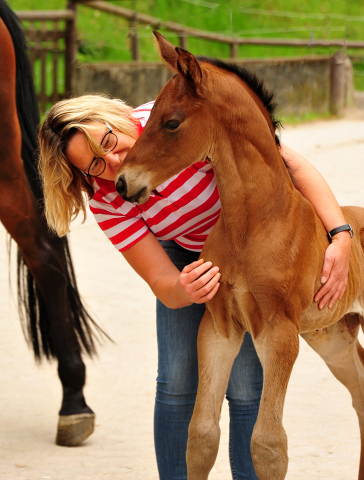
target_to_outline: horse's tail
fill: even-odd
[[[40,360],[44,357],[49,359],[58,357],[58,351],[51,332],[49,315],[42,295],[24,260],[18,247],[17,264],[17,272],[18,306],[24,334],[26,339],[33,349],[35,357]],[[83,305],[77,287],[72,262],[66,237],[58,238],[56,243],[52,243],[53,248],[58,250],[57,258],[62,260],[64,273],[67,277],[67,318],[64,318],[64,333],[69,336],[69,342],[76,342],[76,347],[81,351],[85,352],[91,356],[96,353],[95,338],[95,332],[99,338],[104,337],[110,339],[106,333],[96,324]],[[70,332],[68,328],[70,324],[72,328]]]
[[[11,36],[15,50],[16,62],[16,95],[17,109],[22,135],[22,156],[24,167],[30,187],[36,198],[40,215],[44,223],[43,191],[37,170],[37,153],[38,149],[37,134],[37,128],[39,124],[39,109],[34,88],[30,64],[27,54],[27,45],[20,21],[4,0],[0,0],[0,16],[4,22]],[[58,356],[50,331],[48,317],[42,295],[30,272],[18,248],[17,268],[18,276],[18,304],[24,332],[27,339],[32,345],[36,358],[45,357],[49,358]],[[68,318],[63,321],[72,323],[72,337],[77,339],[79,349],[84,351],[91,355],[96,352],[95,345],[95,332],[106,335],[97,325],[85,309],[81,301],[76,282],[67,239],[57,237],[45,228],[55,255],[62,264],[67,283],[68,303]]]

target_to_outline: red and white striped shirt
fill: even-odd
[[[99,226],[117,249],[123,251],[131,247],[145,236],[150,230],[159,240],[173,240],[184,248],[194,251],[201,251],[206,238],[219,217],[220,213],[220,201],[212,167],[207,161],[199,161],[181,172],[159,186],[154,190],[146,203],[141,205],[124,201],[118,194],[115,188],[114,182],[95,177],[94,182],[95,195],[89,202],[90,209],[94,215]],[[148,119],[154,102],[150,102],[135,109],[134,114],[143,129]]]

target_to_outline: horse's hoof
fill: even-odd
[[[68,446],[68,447],[80,445],[83,441],[93,433],[94,429],[95,417],[95,413],[86,413],[84,414],[66,415],[64,416],[60,415],[59,418],[57,434],[56,440],[56,444],[60,446]]]

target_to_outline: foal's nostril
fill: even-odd
[[[122,175],[120,175],[116,181],[115,183],[118,194],[123,198],[126,196],[127,188],[127,184],[124,176]]]

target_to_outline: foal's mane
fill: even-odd
[[[267,110],[275,131],[277,131],[281,126],[281,122],[274,117],[274,112],[276,105],[273,92],[270,92],[266,87],[263,80],[259,78],[256,74],[250,71],[245,68],[233,63],[228,63],[216,58],[198,56],[198,61],[209,63],[219,68],[237,75],[258,97],[262,102],[265,109]],[[279,146],[279,136],[275,135],[276,142]]]

